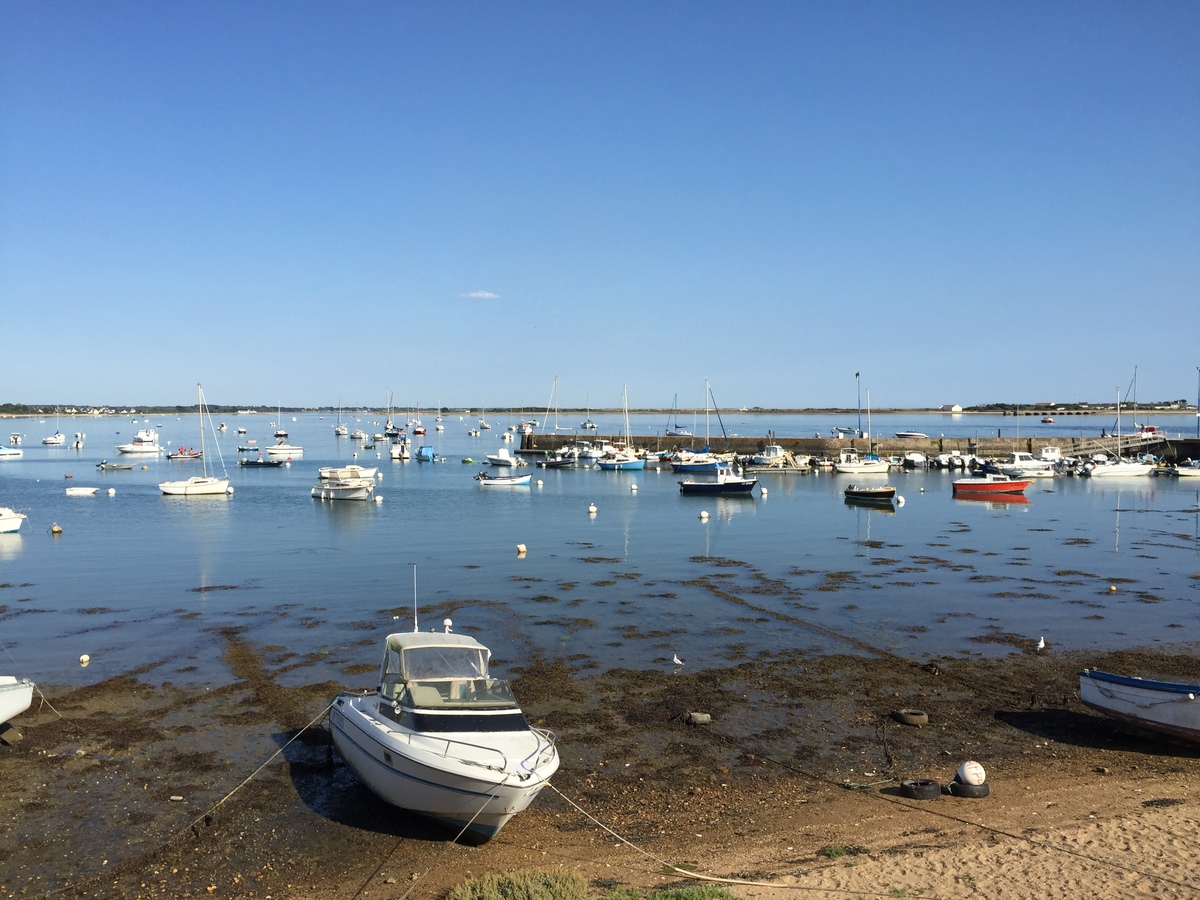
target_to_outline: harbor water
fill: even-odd
[[[54,421],[12,420],[25,437],[23,459],[0,462],[0,503],[28,514],[20,533],[0,536],[0,670],[46,683],[86,683],[129,671],[156,682],[219,684],[231,679],[217,635],[230,628],[265,651],[279,678],[370,687],[383,634],[413,628],[414,606],[422,628],[441,627],[445,617],[490,644],[498,671],[534,658],[564,659],[576,670],[669,668],[677,655],[690,670],[794,651],[862,653],[875,647],[915,659],[1021,652],[1044,636],[1050,650],[1189,644],[1196,640],[1200,589],[1200,491],[1193,480],[1149,476],[1125,480],[1038,478],[1021,499],[962,500],[952,497],[949,471],[893,472],[874,481],[895,485],[903,501],[888,509],[847,505],[842,491],[852,478],[836,474],[762,475],[753,497],[684,497],[670,469],[635,472],[535,468],[529,488],[482,488],[473,478],[499,446],[506,420],[472,437],[477,417],[446,416],[444,429],[412,440],[435,448],[438,463],[392,462],[382,441],[375,451],[333,433],[334,415],[285,414],[283,423],[304,452],[277,470],[237,467],[238,447],[271,445],[275,415],[226,416],[227,431],[208,440],[208,467],[228,469],[235,493],[221,497],[164,497],[157,483],[200,473],[201,462],[124,456],[132,471],[100,471],[138,427],[158,426],[163,447],[199,444],[195,415],[132,423],[126,418],[61,419],[62,432],[87,431],[83,450],[43,447]],[[375,502],[319,501],[309,496],[320,466],[352,462],[379,467]],[[961,436],[1016,427],[1013,417],[878,417],[875,434],[906,430]],[[722,414],[728,433],[806,435],[856,423],[843,417],[766,416]],[[1020,430],[1108,428],[1103,415],[1056,425],[1020,419]],[[631,416],[633,435],[661,434],[661,416]],[[382,429],[382,416],[360,413],[342,419],[369,434]],[[594,415],[601,435],[617,434],[621,421]],[[68,486],[98,486],[93,497],[67,497]]]

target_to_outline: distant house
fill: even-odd
[[[939,411],[943,412],[958,413],[962,413],[962,407],[956,403],[951,405],[943,405],[939,407]]]

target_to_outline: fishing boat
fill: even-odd
[[[1054,461],[1035,456],[1031,453],[1024,451],[1012,451],[1005,460],[996,464],[1000,473],[1016,478],[1045,477],[1055,475]]]
[[[166,459],[171,460],[184,461],[197,459],[201,459],[203,455],[203,451],[192,449],[194,448],[185,448],[181,446],[175,451],[171,451],[166,454]]]
[[[537,461],[536,466],[544,468],[573,468],[576,464],[576,456],[572,455],[561,450],[557,452],[549,455]]]
[[[28,679],[18,679],[13,676],[6,676],[0,675],[0,725],[4,724],[16,716],[26,711],[31,704],[35,684]]]
[[[133,469],[133,463],[116,463],[105,460],[97,464],[97,468],[102,471],[129,471]]]
[[[13,446],[18,446],[22,443],[23,437],[20,432],[10,432],[9,444]]]
[[[1200,743],[1200,685],[1162,681],[1114,674],[1094,669],[1085,669],[1079,673],[1081,701],[1088,707],[1127,725],[1164,735],[1192,743]]]
[[[481,486],[488,487],[527,486],[530,484],[531,474],[504,476],[492,475],[485,471],[481,471],[473,478],[479,482]]]
[[[1025,479],[1015,479],[1003,474],[985,473],[980,475],[957,479],[952,482],[952,494],[1006,494],[1023,493],[1032,481]]]
[[[867,503],[890,503],[895,498],[897,489],[893,486],[887,485],[874,486],[851,484],[844,489],[844,499]]]
[[[7,507],[0,507],[0,534],[14,533],[18,532],[22,524],[26,519],[26,515]]]
[[[207,469],[207,461],[203,454],[205,438],[204,433],[204,424],[205,412],[202,388],[198,383],[198,413],[201,449],[199,454],[203,467],[201,476],[194,476],[185,480],[164,481],[158,485],[163,494],[169,496],[216,496],[233,494],[233,490],[226,471],[223,477],[209,476]],[[224,471],[223,458],[222,467]]]
[[[311,488],[310,494],[313,498],[323,500],[334,500],[365,501],[370,499],[375,489],[375,481],[371,478],[347,478],[337,479],[321,480]]]
[[[1190,460],[1183,463],[1176,464],[1175,473],[1178,477],[1200,477],[1200,460]]]
[[[121,453],[125,454],[156,455],[162,452],[162,448],[158,443],[158,432],[151,427],[137,430],[132,441],[125,444],[116,445],[116,449]]]
[[[709,477],[679,481],[680,493],[685,494],[695,494],[714,495],[737,494],[747,495],[751,494],[757,482],[756,478],[747,477],[725,465]]]
[[[765,467],[782,467],[787,464],[788,454],[781,445],[769,444],[751,457],[751,465]]]
[[[517,467],[525,464],[523,460],[518,457],[513,455],[506,447],[500,447],[495,454],[486,454],[486,458],[491,465],[499,467]]]
[[[553,733],[529,725],[507,681],[489,676],[490,650],[470,636],[452,633],[448,618],[443,632],[394,633],[387,636],[377,689],[368,694],[338,694],[329,711],[333,744],[354,773],[380,798],[401,809],[437,820],[480,842],[493,838],[511,818],[528,807],[560,766]]]

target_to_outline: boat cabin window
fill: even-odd
[[[399,687],[397,699],[402,703],[418,708],[477,709],[489,709],[518,708],[516,699],[508,682],[502,679],[476,678],[472,679],[454,679],[431,681],[409,681]]]

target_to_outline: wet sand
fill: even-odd
[[[272,651],[232,629],[219,635],[233,684],[201,690],[145,683],[139,670],[86,687],[42,686],[47,698],[15,721],[24,739],[0,750],[0,897],[437,897],[470,875],[532,867],[576,869],[598,885],[657,887],[688,882],[687,872],[734,880],[735,895],[767,899],[819,889],[827,896],[1197,896],[1200,750],[1126,735],[1078,703],[1076,671],[1084,665],[1194,680],[1196,655],[1131,652],[1078,656],[1021,650],[1003,659],[912,662],[893,657],[790,654],[712,671],[573,673],[563,661],[538,661],[522,670],[514,685],[531,720],[558,732],[563,765],[552,787],[489,844],[458,846],[439,826],[388,807],[368,792],[330,750],[320,715],[339,688],[370,688],[375,667],[345,672],[344,684],[295,684],[298,664],[272,666]],[[972,757],[987,767],[992,793],[987,799],[905,800],[896,787],[903,777],[950,781],[959,762]],[[901,725],[890,714],[903,707],[925,709],[931,721],[922,729]],[[689,711],[710,712],[712,725],[687,725]]]

